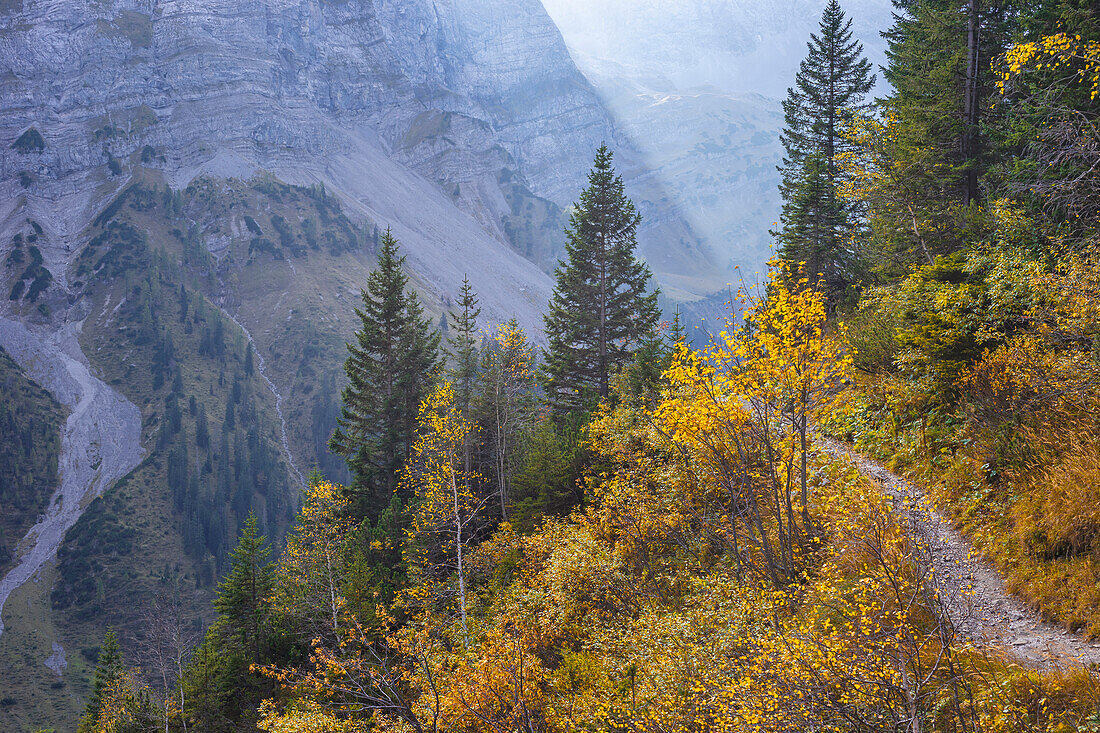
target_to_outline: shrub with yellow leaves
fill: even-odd
[[[938,597],[928,547],[910,537],[879,487],[860,477],[856,467],[813,450],[801,430],[837,406],[837,389],[852,365],[841,340],[825,331],[821,299],[798,274],[776,269],[766,301],[751,301],[742,324],[733,323],[702,355],[681,347],[668,371],[668,389],[651,410],[628,400],[601,409],[587,431],[599,468],[586,476],[589,504],[565,518],[547,518],[527,536],[505,524],[482,544],[470,543],[458,566],[458,528],[480,502],[466,486],[460,450],[467,432],[444,385],[425,403],[415,465],[406,476],[424,500],[410,539],[446,562],[423,566],[392,610],[380,609],[377,629],[350,625],[337,647],[317,642],[307,669],[274,671],[291,701],[284,709],[266,703],[262,725],[276,733],[355,731],[361,722],[382,733],[575,733],[597,730],[637,733],[938,731],[964,733],[982,730],[1058,731],[1094,729],[1086,672],[1052,676],[1024,673],[959,641]]]
[[[818,529],[813,526],[808,489],[809,424],[814,415],[829,410],[841,385],[850,372],[851,358],[844,348],[842,323],[834,336],[825,333],[825,301],[802,274],[778,260],[773,263],[766,298],[752,298],[743,292],[739,296],[745,310],[743,323],[727,320],[726,327],[701,355],[680,347],[666,376],[672,387],[653,413],[658,424],[712,480],[717,480],[730,497],[725,508],[736,560],[762,570],[776,585],[798,577]]]

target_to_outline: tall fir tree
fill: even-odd
[[[467,276],[465,275],[456,310],[450,312],[450,327],[447,338],[448,352],[451,362],[451,379],[454,386],[455,402],[464,417],[469,417],[472,398],[479,368],[479,345],[477,320],[481,312],[477,295],[473,291]]]
[[[879,105],[883,129],[877,144],[880,174],[869,199],[873,267],[883,277],[903,276],[914,264],[930,264],[937,255],[952,253],[962,247],[971,226],[970,207],[982,199],[981,179],[993,161],[994,151],[983,132],[993,121],[989,100],[995,88],[990,70],[992,61],[1005,51],[1015,4],[1003,2],[982,3],[977,0],[895,0],[895,24],[885,34],[888,63],[883,72],[893,91]]]
[[[398,243],[387,229],[380,244],[377,268],[369,275],[366,288],[361,291],[362,307],[355,310],[363,326],[347,346],[350,354],[345,363],[348,384],[342,394],[342,413],[328,447],[335,453],[344,456],[352,473],[350,489],[355,498],[353,511],[374,521],[388,507],[397,484],[397,476],[407,457],[415,438],[420,403],[429,391],[439,364],[439,335],[427,320],[414,292],[406,292],[408,279],[401,270],[405,257],[398,255]]]
[[[198,729],[211,731],[254,730],[259,702],[273,693],[277,686],[256,668],[301,652],[301,648],[293,651],[284,629],[277,625],[274,600],[275,577],[268,540],[260,532],[255,514],[250,514],[244,522],[237,545],[230,555],[230,570],[219,586],[214,605],[219,615],[192,656],[179,682],[184,700],[184,718],[198,722]]]
[[[447,330],[447,352],[451,362],[450,379],[453,385],[455,405],[463,419],[470,419],[476,383],[478,379],[479,367],[478,329],[477,320],[481,312],[476,295],[469,282],[468,276],[464,275],[457,311],[450,311],[449,317],[453,327]],[[462,449],[465,476],[472,475],[473,462],[477,431],[468,431],[464,437]]]
[[[612,152],[603,144],[598,151],[585,188],[570,218],[566,241],[567,262],[560,262],[556,270],[556,284],[544,323],[549,345],[545,360],[545,387],[549,403],[557,414],[589,410],[609,395],[611,376],[631,361],[638,346],[653,336],[659,316],[656,289],[649,291],[650,270],[635,258],[636,234],[640,219],[632,201],[625,195],[623,182],[612,167]]]
[[[784,102],[785,126],[781,136],[785,154],[780,170],[782,177],[780,188],[784,200],[778,237],[780,256],[792,263],[805,262],[809,273],[821,277],[827,294],[834,299],[853,281],[855,267],[848,242],[850,226],[860,212],[839,194],[845,174],[839,161],[852,148],[845,135],[855,116],[865,108],[864,99],[875,83],[870,62],[863,56],[862,45],[852,37],[852,20],[846,17],[837,0],[831,0],[823,11],[819,33],[811,35],[807,53]]]
[[[214,603],[226,636],[236,640],[242,652],[247,655],[252,663],[259,663],[263,656],[268,642],[271,605],[270,597],[274,586],[274,571],[270,562],[271,551],[267,542],[267,538],[259,533],[255,514],[249,514],[236,547],[231,553],[230,571],[218,588],[219,594]]]

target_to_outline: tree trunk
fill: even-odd
[[[601,234],[602,244],[600,271],[600,298],[599,355],[599,392],[601,399],[607,397],[609,392],[608,357],[607,350],[607,270],[608,244],[605,236]]]
[[[456,566],[459,589],[459,598],[461,621],[464,633],[464,644],[469,645],[465,595],[465,584],[463,558],[463,521],[459,505],[459,495],[455,478],[452,471],[451,478],[453,497],[453,505],[456,527]]]
[[[980,110],[979,105],[979,5],[979,0],[969,0],[968,8],[967,57],[967,71],[964,101],[965,122],[966,126],[963,143],[963,154],[967,168],[965,187],[965,204],[969,205],[978,199],[978,175],[976,161],[978,155]]]
[[[505,454],[507,437],[505,433],[505,417],[503,413],[501,389],[498,385],[498,393],[495,400],[496,404],[495,414],[496,422],[496,433],[495,437],[499,500],[502,520],[507,520],[507,490],[504,472],[505,468]],[[503,372],[500,378],[503,379]]]
[[[807,434],[808,430],[807,406],[808,398],[807,390],[804,386],[801,393],[802,404],[799,428],[801,460],[801,492],[802,512],[804,525],[803,529],[805,533],[809,533],[810,521],[808,507],[808,438]]]

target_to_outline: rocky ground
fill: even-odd
[[[906,518],[914,537],[931,558],[936,588],[959,635],[979,645],[1000,650],[1028,666],[1044,669],[1100,664],[1100,645],[1043,621],[1040,614],[1007,592],[1003,577],[935,508],[926,494],[911,482],[892,473],[873,461],[854,453],[847,445],[823,438],[820,443],[830,455],[853,461],[861,473],[881,485],[898,512]]]
[[[145,455],[140,443],[141,421],[138,408],[92,374],[77,341],[81,322],[70,322],[56,330],[33,330],[18,322],[0,316],[0,343],[35,381],[54,394],[55,398],[71,410],[63,429],[58,471],[61,485],[53,495],[49,509],[27,534],[20,546],[18,563],[0,581],[0,612],[10,594],[37,574],[45,563],[55,558],[66,533],[76,522],[91,501],[137,465]],[[0,634],[5,627],[0,619]]]

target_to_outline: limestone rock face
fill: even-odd
[[[124,186],[136,166],[159,169],[177,187],[200,175],[247,177],[262,168],[292,182],[323,182],[359,211],[402,235],[413,265],[430,281],[447,281],[455,269],[438,266],[440,237],[469,241],[463,268],[474,268],[501,243],[515,244],[517,219],[534,201],[557,217],[580,191],[595,148],[605,140],[619,151],[619,164],[647,219],[642,248],[657,270],[705,280],[710,262],[676,212],[657,212],[663,195],[571,59],[558,31],[537,0],[8,0],[0,4],[0,223],[4,232],[30,215],[72,251],[85,224]],[[548,292],[547,281],[520,262],[509,262],[512,278],[530,278],[540,297]],[[30,127],[41,135],[44,146],[13,145]],[[46,252],[47,266],[58,268],[66,253]],[[544,220],[544,238],[560,237]],[[516,259],[497,252],[498,261]],[[543,266],[554,258],[544,251]]]

